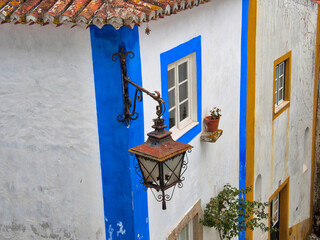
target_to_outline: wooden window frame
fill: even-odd
[[[291,79],[291,59],[292,53],[290,50],[289,52],[274,61],[274,67],[273,88],[273,119],[277,118],[278,116],[290,106],[290,99]],[[282,63],[283,62],[285,62],[285,69],[284,76],[285,74],[284,81],[284,98],[282,102],[277,106],[275,106],[275,95],[276,85],[275,87],[276,79],[276,67]]]
[[[179,223],[171,230],[167,236],[167,240],[177,240],[184,227],[185,227],[192,221],[193,228],[192,233],[193,231],[193,239],[196,240],[203,240],[203,226],[200,222],[200,221],[203,217],[202,209],[201,204],[201,200],[199,199],[190,209],[184,217],[180,219]]]

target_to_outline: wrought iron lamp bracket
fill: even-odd
[[[117,115],[117,119],[120,123],[126,121],[128,126],[131,120],[136,120],[139,115],[136,111],[136,101],[142,102],[143,98],[142,91],[159,103],[156,107],[157,120],[161,118],[165,111],[165,101],[161,97],[160,92],[156,91],[152,93],[142,87],[131,81],[127,75],[127,56],[132,59],[134,58],[134,53],[131,51],[125,52],[124,47],[121,47],[120,52],[112,54],[112,61],[116,61],[118,56],[120,58],[122,81],[123,98],[124,106],[124,115]],[[134,98],[133,108],[132,106],[132,102],[129,95],[128,84],[129,83],[135,87],[136,87]],[[132,107],[132,110],[129,109]]]

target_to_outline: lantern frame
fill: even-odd
[[[186,157],[186,152],[191,150],[193,148],[191,145],[175,141],[171,137],[172,132],[164,130],[165,127],[163,118],[154,119],[155,124],[151,127],[155,128],[155,131],[148,133],[148,140],[144,143],[128,150],[130,152],[134,154],[137,161],[138,165],[134,165],[136,171],[141,178],[140,184],[141,183],[147,188],[154,189],[158,192],[162,192],[156,197],[153,191],[152,192],[158,202],[162,202],[162,209],[166,210],[166,201],[171,200],[174,190],[171,195],[165,194],[166,190],[178,184],[180,188],[183,186],[182,182],[184,179],[182,176],[186,170],[188,161]],[[150,170],[142,161],[143,157],[146,161],[150,161],[154,163]],[[173,164],[173,167],[169,167],[168,161],[173,161],[180,155],[182,156],[176,160],[177,162]],[[155,171],[156,178],[151,174]],[[164,170],[165,166],[169,172]],[[152,181],[148,181],[150,177]]]

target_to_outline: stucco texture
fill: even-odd
[[[201,199],[203,209],[210,198],[216,196],[223,188],[224,184],[229,183],[237,187],[239,186],[239,126],[240,104],[240,61],[242,2],[231,0],[214,0],[206,4],[157,21],[149,22],[150,34],[146,35],[144,31],[147,26],[144,24],[139,28],[140,32],[142,71],[143,86],[147,89],[162,91],[160,65],[160,54],[167,51],[200,35],[201,43],[202,66],[196,66],[202,69],[202,112],[200,117],[201,121],[208,115],[210,110],[215,106],[222,108],[222,116],[220,120],[219,128],[223,130],[223,134],[216,143],[200,142],[200,133],[188,143],[194,146],[192,153],[188,154],[189,162],[185,177],[183,188],[175,190],[172,200],[167,203],[167,210],[163,211],[160,204],[154,198],[151,192],[148,192],[150,239],[155,240],[165,239],[170,231],[175,227],[197,200]],[[155,104],[152,99],[144,98],[145,132],[151,132],[151,119],[155,117]],[[204,239],[218,239],[217,231],[204,227]]]
[[[0,27],[0,51],[1,55],[0,74],[0,208],[0,239],[24,240],[35,239],[105,239],[100,163],[91,51],[89,30],[78,28],[47,26],[33,26],[6,24]]]
[[[271,1],[265,0],[259,0],[257,7],[256,69],[255,138],[255,179],[261,174],[261,184],[258,190],[261,194],[259,198],[263,201],[268,201],[271,196],[285,180],[289,178],[290,185],[289,202],[289,228],[310,217],[311,156],[311,148],[313,109],[314,63],[316,38],[317,6],[312,1],[282,0]],[[292,52],[291,63],[290,107],[273,120],[273,97],[274,61],[290,51]],[[255,240],[261,233],[256,231]]]

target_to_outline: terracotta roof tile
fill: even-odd
[[[10,16],[10,20],[13,21],[19,20],[25,22],[26,16],[26,15],[28,12],[39,4],[40,0],[27,0],[25,3],[20,5],[14,13]]]
[[[173,14],[185,9],[190,8],[199,4],[210,0],[0,0],[0,22],[6,22],[25,23],[32,24],[36,23],[45,25],[51,22],[58,26],[62,24],[71,23],[71,26],[78,25],[88,26],[94,24],[101,28],[104,25],[109,24],[113,26],[117,29],[123,26],[134,27],[134,25],[139,25],[143,22]]]
[[[27,14],[26,21],[29,22],[34,22],[43,23],[43,19],[44,15],[53,5],[56,1],[57,0],[47,0],[45,1],[41,1],[41,3],[37,5],[37,7],[32,10],[32,11]]]
[[[103,2],[102,0],[91,0],[88,5],[82,11],[78,16],[76,20],[76,22],[83,22],[84,24],[88,24],[90,20],[94,17],[95,12],[102,6]]]
[[[3,20],[9,20],[8,18],[11,14],[12,13],[20,6],[24,3],[23,2],[22,0],[13,0],[9,1],[7,4],[6,3],[2,9],[1,7],[0,14],[0,18]]]
[[[67,9],[70,3],[71,5],[72,1],[73,0],[59,0],[55,2],[55,3],[44,15],[44,22],[52,22],[56,24],[60,24],[59,18]]]
[[[4,6],[10,1],[8,0],[4,0],[0,1],[0,9]]]

